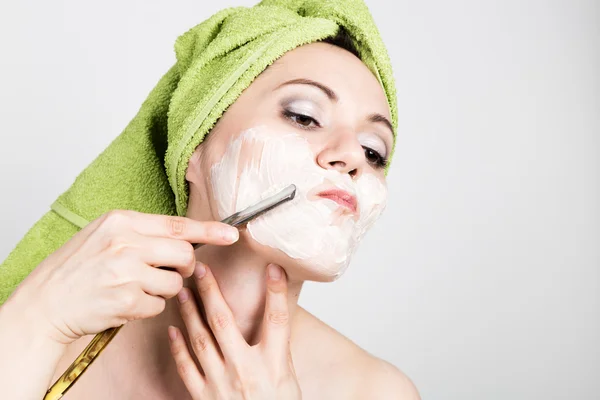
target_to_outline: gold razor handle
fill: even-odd
[[[43,400],[57,400],[62,398],[67,391],[77,380],[118,332],[122,326],[111,328],[97,334],[59,379],[49,388]]]

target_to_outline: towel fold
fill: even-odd
[[[179,36],[174,43],[176,62],[163,76],[150,93],[135,116],[117,138],[78,175],[73,184],[55,200],[48,211],[34,224],[0,266],[0,306],[15,288],[36,266],[88,223],[111,209],[128,209],[148,213],[171,215],[186,215],[189,190],[185,176],[190,156],[224,112],[261,72],[286,52],[299,46],[334,36],[342,26],[353,40],[363,61],[379,80],[387,96],[395,133],[397,126],[396,92],[389,57],[367,6],[360,0],[265,0],[252,7],[236,7],[223,10]]]

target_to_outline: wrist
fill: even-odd
[[[45,323],[37,318],[36,313],[29,309],[28,302],[22,301],[20,297],[15,295],[8,299],[0,308],[0,369],[2,373],[0,380],[3,390],[3,398],[40,398],[49,386],[56,368],[67,349],[67,345],[52,339],[52,332]]]
[[[18,290],[0,307],[0,326],[12,327],[10,329],[24,339],[30,341],[32,345],[51,346],[58,349],[66,346],[69,342],[67,338],[57,328],[45,312],[44,308],[40,305],[35,296],[29,296],[22,290]]]

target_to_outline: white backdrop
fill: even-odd
[[[395,69],[399,98],[400,130],[398,148],[389,177],[390,203],[382,220],[366,238],[346,275],[333,284],[307,284],[300,303],[369,351],[395,364],[412,378],[425,399],[600,399],[600,72],[600,3],[596,1],[405,1],[367,0],[388,46]],[[1,2],[0,7],[0,166],[0,260],[4,259],[22,236],[84,167],[116,137],[133,117],[150,90],[175,60],[173,44],[176,37],[224,6],[253,5],[255,1],[120,1],[86,2],[72,1]]]

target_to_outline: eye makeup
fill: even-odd
[[[375,134],[361,133],[358,136],[358,140],[362,146],[367,147],[377,152],[383,159],[387,158],[387,146],[379,136]]]
[[[320,127],[320,125],[318,121],[311,117],[303,114],[299,114],[288,110],[282,110],[282,116],[287,119],[291,121],[298,127],[302,129],[309,130],[313,130]]]
[[[281,106],[285,109],[295,113],[310,116],[316,119],[319,119],[321,114],[318,105],[315,105],[312,101],[301,99],[289,99],[289,100],[282,102]]]
[[[384,168],[387,164],[387,147],[384,141],[379,136],[375,134],[362,133],[358,135],[358,140],[365,150],[365,156],[368,162],[372,164],[377,168]]]
[[[329,125],[329,119],[325,117],[325,113],[319,104],[305,98],[294,97],[285,99],[279,104],[282,110],[281,114],[287,119],[292,121],[297,124],[303,129],[312,129],[324,126]],[[313,123],[312,127],[304,122]]]
[[[281,110],[280,114],[283,118],[292,123],[294,127],[305,130],[313,130],[331,125],[329,119],[325,117],[327,114],[319,103],[320,102],[311,100],[305,96],[286,96],[280,103]],[[388,152],[386,143],[379,135],[375,134],[362,133],[358,135],[358,140],[364,149],[367,162],[375,168],[380,169],[387,167],[387,156]]]

